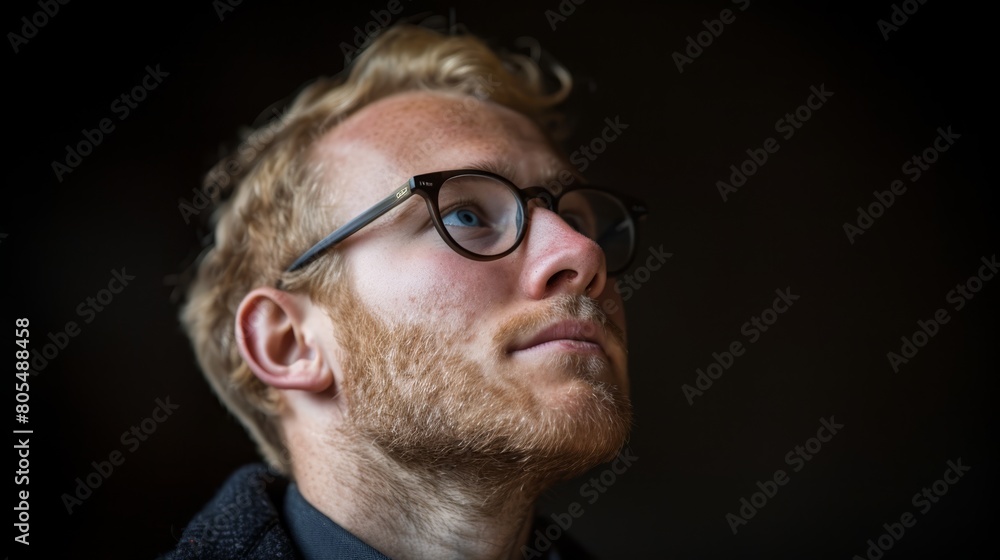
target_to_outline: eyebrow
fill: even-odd
[[[521,188],[525,188],[532,185],[522,184],[520,179],[518,166],[511,159],[501,156],[497,157],[479,160],[469,165],[469,168],[493,173],[501,176],[511,181]],[[572,177],[574,183],[584,183],[583,177],[577,170],[564,166],[559,166],[558,168],[550,170],[536,182],[538,186],[545,186],[554,181],[562,183],[558,178],[560,173],[564,171],[568,172]]]
[[[503,157],[492,158],[479,160],[468,165],[468,168],[492,173],[503,177],[517,184],[518,172],[518,168],[510,158]]]

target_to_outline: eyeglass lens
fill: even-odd
[[[476,175],[460,175],[444,181],[438,195],[439,212],[448,235],[459,245],[470,252],[484,256],[497,255],[510,249],[516,241],[524,219],[518,198],[508,185],[494,178]],[[628,212],[617,198],[600,190],[579,189],[566,193],[559,201],[558,214],[572,227],[596,242],[604,251],[608,270],[620,270],[628,261],[635,236],[635,227]]]

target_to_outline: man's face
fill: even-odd
[[[607,316],[599,306],[609,298],[620,311],[622,304],[605,273],[603,252],[550,210],[534,207],[530,211],[525,239],[515,252],[499,260],[480,262],[465,258],[449,248],[432,225],[424,199],[416,196],[332,249],[344,254],[347,281],[330,312],[335,328],[337,362],[342,368],[349,417],[344,429],[376,443],[402,461],[438,463],[460,460],[520,463],[528,458],[541,469],[570,475],[614,455],[627,435],[631,418],[622,312]],[[381,100],[345,120],[320,141],[314,155],[327,166],[339,217],[350,220],[416,174],[493,165],[520,187],[545,184],[565,167],[536,127],[524,116],[492,103],[440,93],[413,92]]]

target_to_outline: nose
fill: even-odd
[[[582,295],[596,299],[604,290],[607,278],[604,252],[597,243],[574,229],[557,214],[543,206],[531,205],[527,232],[522,243],[524,266],[522,277],[522,289],[534,299],[541,299],[558,294]]]

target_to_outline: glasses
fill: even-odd
[[[557,214],[578,232],[596,242],[604,252],[608,274],[613,275],[626,271],[634,256],[637,242],[637,224],[646,214],[646,206],[637,199],[605,188],[586,185],[571,185],[554,195],[543,187],[535,186],[521,189],[502,176],[486,171],[464,169],[416,175],[384,199],[346,224],[334,231],[303,254],[286,271],[298,270],[317,258],[322,252],[350,236],[416,194],[424,198],[434,226],[447,245],[464,257],[479,261],[488,261],[502,258],[517,249],[526,234],[529,207],[534,201]]]

